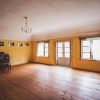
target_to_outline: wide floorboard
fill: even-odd
[[[27,65],[22,65],[11,68],[13,69],[9,72],[0,72],[0,100],[100,100],[100,74],[98,73],[89,72],[85,71],[77,70],[69,68],[61,67],[57,66],[53,66],[38,64],[25,64]]]

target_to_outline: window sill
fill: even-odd
[[[48,57],[42,56],[37,56],[37,58],[49,58],[49,55]]]
[[[100,62],[100,60],[88,59],[79,59],[82,60],[89,61],[93,61]]]

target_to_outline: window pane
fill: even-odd
[[[45,57],[48,57],[48,43],[45,43]]]
[[[96,39],[98,40],[93,40],[92,50],[93,58],[93,59],[98,60],[100,61],[100,39]]]
[[[83,59],[90,59],[90,53],[83,53],[82,56]]]
[[[82,50],[82,52],[90,52],[90,47],[83,47]]]
[[[70,47],[70,42],[64,42],[64,47]]]
[[[70,58],[70,53],[65,53],[65,57]]]
[[[58,52],[63,52],[63,49],[62,48],[58,48]]]
[[[44,43],[38,43],[38,51],[37,56],[44,56]]]
[[[48,52],[45,52],[45,57],[48,57]]]
[[[82,40],[82,46],[90,46],[90,40]]]
[[[65,52],[70,52],[70,48],[65,48]]]
[[[63,56],[62,53],[58,53],[58,57],[62,57]]]
[[[63,45],[63,43],[62,42],[58,42],[58,47],[62,47]]]

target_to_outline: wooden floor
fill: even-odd
[[[100,74],[98,73],[89,72],[77,70],[69,68],[55,66],[51,66],[38,64],[28,64],[24,65],[18,66],[12,68],[12,69],[9,73],[5,72],[6,73],[0,73],[0,100],[100,100]]]

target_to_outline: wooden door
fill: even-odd
[[[70,66],[70,41],[58,41],[60,42],[56,42],[56,63],[57,65],[66,66]]]

